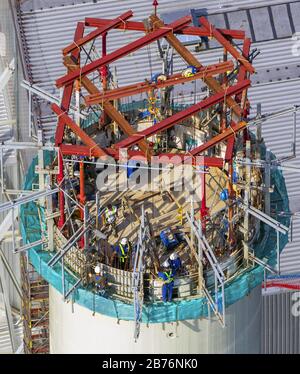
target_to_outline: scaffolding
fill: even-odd
[[[24,337],[23,335],[24,351],[25,354],[45,354],[49,353],[49,284],[37,272],[29,261],[26,254],[22,253],[20,257],[21,265],[21,276],[22,298],[22,314]]]

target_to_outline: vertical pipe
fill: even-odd
[[[59,202],[60,216],[58,222],[58,227],[61,228],[62,228],[65,223],[65,217],[64,210],[65,200],[63,191],[59,191]],[[63,174],[63,158],[62,154],[61,149],[59,149],[58,154],[58,162],[59,172],[57,178],[58,185],[62,188],[63,188],[62,183],[64,175]]]
[[[96,193],[96,228],[99,229],[99,220],[100,204],[100,193],[98,190]]]
[[[280,234],[278,230],[277,232],[277,269],[279,276],[281,271],[280,262]]]
[[[14,224],[15,219],[14,210],[14,206],[12,206],[11,211],[12,222],[11,226],[12,230],[12,239],[13,253],[16,253],[16,246],[15,229],[15,222]]]
[[[223,322],[224,328],[226,323],[225,316],[225,312],[226,312],[225,310],[226,306],[225,301],[225,297],[224,282],[222,282],[222,308],[223,318]]]
[[[205,167],[203,167],[203,173],[199,174],[201,175],[201,187],[202,191],[201,204],[201,211],[202,229],[204,234],[205,234],[206,226],[206,218],[207,214],[206,197],[206,180]]]
[[[199,268],[200,278],[200,282],[201,288],[200,286],[200,291],[202,290],[205,284],[203,273],[203,261],[202,263],[203,257],[203,250],[199,239],[198,241],[199,259]],[[200,238],[202,238],[203,232],[202,234],[202,229],[201,220],[199,217],[198,225],[198,229]]]
[[[85,197],[85,190],[84,185],[85,181],[84,176],[84,165],[83,160],[80,160],[79,164],[80,168],[80,195],[79,197],[80,203],[83,207],[84,206],[86,198]],[[84,211],[85,210],[81,209],[81,218],[83,221],[84,217]]]
[[[218,282],[217,277],[215,272],[214,278],[215,276],[215,299],[216,309],[217,313],[219,311],[218,300]]]
[[[260,150],[259,146],[262,140],[262,122],[260,121],[257,122],[256,131],[256,150],[257,154],[260,154]],[[257,115],[256,115],[259,120],[261,117],[261,103],[258,103],[257,106]],[[259,158],[258,155],[257,158]]]
[[[267,215],[270,215],[271,211],[270,191],[271,183],[271,167],[270,165],[271,161],[271,157],[270,150],[268,149],[266,149],[265,157],[266,165],[265,163],[264,180],[265,187],[264,192],[264,210]]]
[[[0,160],[1,176],[1,192],[4,193],[4,171],[3,167],[4,169],[3,154],[3,149],[1,146],[0,155]]]
[[[65,279],[64,264],[64,256],[62,256],[61,265],[62,263],[62,287],[63,301],[65,301],[65,293],[66,295],[65,288]]]
[[[203,253],[201,245],[199,239],[198,241],[198,259],[199,265],[198,270],[198,274],[199,280],[198,278],[199,286],[199,293],[201,294],[204,283],[203,270],[203,265],[202,261],[203,257]],[[201,228],[201,222],[199,222],[199,228]],[[200,236],[202,236],[202,233],[200,233]]]
[[[28,118],[29,134],[29,138],[30,140],[32,135],[31,126],[31,120],[32,104],[32,94],[30,90],[29,91],[29,101]]]
[[[80,212],[80,217],[83,222],[85,218],[84,210],[84,208],[86,197],[85,199],[84,178],[84,164],[83,160],[80,160],[79,164],[80,168],[80,190],[79,199],[81,207]],[[85,244],[84,235],[82,235],[79,241],[79,244],[80,248],[84,248]]]
[[[158,5],[159,5],[157,0],[154,0],[153,2],[154,10],[154,14],[156,17],[157,13],[157,9]]]
[[[79,80],[76,80],[75,83],[75,95],[76,109],[77,109],[75,113],[75,121],[78,125],[80,128],[80,84]]]
[[[229,229],[228,236],[230,245],[232,245],[234,240],[234,233],[232,221],[233,217],[233,207],[234,191],[232,182],[233,178],[233,163],[232,159],[231,159],[228,164],[229,177],[228,184],[229,199],[228,202],[229,203],[228,212]]]
[[[107,66],[105,65],[106,66],[102,66],[100,70],[100,74],[102,83],[103,92],[107,90],[108,86],[107,77]],[[102,57],[105,57],[107,53],[107,33],[104,33],[102,36]],[[106,123],[107,117],[104,111],[103,111],[100,121],[101,125],[105,125]]]
[[[251,179],[251,142],[247,140],[246,143],[246,155],[245,176],[246,186],[244,196],[244,202],[247,207],[248,207],[251,201],[250,189]],[[248,244],[249,232],[249,214],[246,209],[245,211],[244,220],[244,227],[245,231],[244,238],[244,260],[246,260],[248,266],[249,254],[249,248]]]
[[[102,84],[103,90],[106,90],[107,88],[107,67],[106,65],[101,68],[101,72]],[[107,33],[104,33],[102,36],[102,57],[105,57],[107,53]]]
[[[191,212],[190,212],[192,224],[193,226],[194,220],[194,204],[193,195],[191,195]],[[194,247],[195,237],[192,227],[191,228],[191,242]]]
[[[293,135],[292,152],[294,157],[296,157],[296,140],[297,142],[296,133],[297,117],[296,109],[293,113],[293,120],[294,118],[293,125]]]
[[[220,130],[221,133],[225,131],[226,127],[226,98],[225,98],[222,109],[221,113]],[[226,91],[228,82],[226,71],[223,75],[222,80],[222,85],[224,90]],[[225,63],[228,59],[227,51],[225,47],[223,50],[223,60]]]
[[[84,229],[86,229],[88,224],[89,214],[88,206],[86,204],[84,207]],[[84,247],[86,251],[89,241],[89,231],[86,231],[83,236],[84,242]]]

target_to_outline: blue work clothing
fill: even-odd
[[[115,245],[114,249],[121,261],[122,262],[123,262],[127,259],[129,250],[130,250],[131,246],[130,244],[124,245],[120,244],[116,246]]]
[[[172,249],[179,244],[179,242],[175,235],[174,236],[170,229],[166,229],[160,232],[160,238],[163,244],[167,250],[171,250]]]
[[[172,299],[172,295],[174,286],[174,273],[171,269],[171,271],[161,272],[158,273],[159,278],[161,278],[164,282],[164,283],[162,287],[162,299],[164,302],[169,301],[169,303]]]
[[[178,272],[177,271],[181,268],[182,264],[180,258],[178,257],[177,259],[173,260],[169,259],[169,262],[172,270],[174,274]]]

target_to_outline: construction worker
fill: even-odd
[[[153,74],[151,78],[151,83],[157,83],[155,84],[163,82],[167,80],[167,76],[161,73],[155,73],[157,74]]]
[[[171,254],[169,260],[170,266],[175,276],[175,274],[181,269],[182,265],[181,260],[176,252],[175,252]]]
[[[108,204],[104,212],[105,220],[107,226],[111,226],[114,236],[117,232],[116,227],[117,209],[117,207],[112,205],[113,204]]]
[[[189,66],[185,69],[182,71],[182,76],[186,78],[194,76],[197,72],[197,68],[195,66],[191,66],[191,65]]]
[[[170,301],[168,302],[172,301],[172,297],[174,284],[174,273],[172,269],[171,268],[169,260],[166,260],[163,264],[164,271],[162,272],[158,272],[158,277],[162,279],[163,280],[162,293],[162,300],[165,302]]]
[[[99,295],[103,296],[105,293],[106,292],[107,280],[105,276],[101,275],[101,269],[99,264],[97,264],[94,269],[94,273],[92,276],[92,280],[94,284],[95,288],[95,290]]]
[[[114,248],[114,252],[112,258],[112,262],[113,264],[113,260],[117,257],[118,259],[118,263],[117,267],[123,270],[129,270],[131,252],[132,250],[132,246],[130,242],[129,242],[127,238],[122,238],[119,244]]]

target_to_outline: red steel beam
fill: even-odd
[[[239,83],[213,95],[194,105],[162,121],[161,122],[135,134],[115,144],[115,148],[126,148],[131,146],[137,143],[141,140],[147,138],[165,130],[169,128],[200,111],[208,108],[222,101],[229,96],[236,94],[241,91],[250,86],[251,82],[250,80],[246,80]]]
[[[200,165],[210,167],[214,167],[223,168],[224,160],[221,158],[204,156],[200,156],[193,159],[191,158],[190,154],[163,153],[156,156],[152,156],[151,163],[156,164],[171,164],[178,165],[184,163],[191,165]],[[86,146],[81,145],[61,144],[61,151],[63,155],[85,156],[88,157],[100,157],[100,154],[97,149],[92,149]],[[132,159],[132,158],[146,162],[148,162],[144,155],[142,151],[134,151],[128,150],[128,157],[123,159]],[[112,157],[116,160],[123,160],[120,153],[116,150],[111,148],[105,148],[104,150],[106,154]]]
[[[64,89],[62,97],[61,108],[64,112],[68,112],[70,106],[73,90],[73,82],[70,83],[64,87]],[[57,146],[62,143],[64,131],[64,122],[59,118],[55,136],[55,145]],[[83,37],[84,31],[84,23],[80,22],[78,22],[75,33],[74,38],[75,42],[76,41]],[[75,49],[72,53],[72,57],[78,64],[78,62],[80,55],[80,51]]]
[[[247,110],[245,110],[245,108],[247,101],[247,90],[236,95],[235,100],[239,103],[241,103],[241,106],[243,110],[243,116],[247,118]],[[251,39],[249,38],[245,38],[243,46],[242,53],[243,57],[247,59],[249,58],[251,43]],[[239,70],[239,71],[237,79],[238,82],[243,80],[247,78],[248,73],[244,66],[242,65]],[[249,139],[249,135],[247,127],[244,131],[243,138],[244,136],[244,142]]]
[[[115,121],[125,134],[130,136],[134,133],[134,129],[132,127],[127,121],[123,115],[116,109],[115,110],[114,106],[108,101],[103,104],[104,112],[114,121]],[[98,94],[100,92],[93,82],[87,77],[82,77],[81,82],[82,86],[91,94]],[[65,61],[65,66],[69,66],[69,70],[73,71],[77,67],[71,64],[72,60],[69,56],[66,56]],[[142,151],[146,154],[148,147],[147,143],[143,139],[138,145]]]
[[[223,133],[217,135],[202,145],[190,151],[190,153],[194,156],[196,156],[212,147],[221,142],[226,140],[230,137],[231,137],[236,133],[246,128],[247,124],[248,123],[243,121],[238,123],[237,124],[232,121],[232,123],[231,127],[227,128]]]
[[[115,28],[123,23],[129,18],[133,16],[133,12],[131,10],[124,13],[118,17],[112,20],[111,20],[104,25],[93,31],[87,35],[72,43],[68,46],[63,49],[63,55],[66,55],[76,49],[78,49],[85,44],[89,42],[99,36],[104,34],[110,30]]]
[[[73,90],[73,82],[72,82],[64,87],[61,105],[61,110],[64,112],[68,112],[70,106]],[[59,191],[59,202],[60,216],[58,222],[58,227],[61,228],[65,223],[65,215],[64,211],[65,203],[65,199],[63,191]],[[61,117],[59,117],[57,128],[55,136],[55,142],[56,146],[61,144],[63,140],[64,131],[65,123]],[[64,178],[64,168],[61,151],[60,151],[58,155],[59,174],[57,176],[57,182],[60,186]],[[80,39],[84,33],[84,23],[78,22],[76,28],[74,38],[75,41]],[[80,51],[75,49],[72,53],[73,60],[79,63],[80,57]]]
[[[234,146],[235,140],[234,136],[232,135],[227,141],[227,146],[225,156],[225,161],[229,161],[232,160]]]
[[[255,70],[251,63],[237,51],[233,45],[204,17],[200,17],[200,21],[201,23],[207,30],[210,34],[210,36],[213,36],[230,54],[245,67],[245,69],[251,73],[251,74],[255,73]]]
[[[181,34],[188,35],[192,35],[202,37],[200,36],[206,37],[210,35],[208,31],[203,27],[188,26],[181,30],[177,30],[176,33]],[[131,21],[127,21],[114,28],[125,31],[126,30],[146,32],[145,25],[141,22]],[[245,35],[245,32],[241,30],[222,29],[218,29],[219,32],[228,37],[235,39],[244,39]],[[102,27],[108,24],[111,21],[107,19],[89,18],[85,18],[85,25],[92,27]],[[170,25],[166,25],[167,28]]]
[[[88,147],[88,146],[81,145],[61,144],[60,148],[63,155],[85,156],[88,157],[95,157],[100,158],[102,154],[98,149]]]
[[[82,141],[88,146],[93,149],[93,148],[97,149],[101,156],[107,156],[105,152],[95,143],[93,139],[92,139],[74,122],[65,112],[61,110],[59,106],[55,104],[52,104],[51,107],[52,109],[64,122],[77,136],[79,136]]]
[[[172,86],[184,83],[198,79],[223,73],[232,70],[234,66],[232,61],[229,61],[224,63],[224,62],[214,65],[212,65],[200,68],[197,73],[193,76],[188,78],[184,77],[180,74],[175,74],[169,77],[167,80],[160,83],[142,82],[103,92],[99,94],[95,95],[90,95],[85,97],[85,101],[87,105],[91,105],[101,103],[104,101],[114,99],[114,100],[128,96],[130,96],[151,90],[156,89],[160,89],[165,87]]]
[[[77,79],[79,79],[95,70],[131,53],[161,38],[165,35],[169,33],[170,31],[174,31],[183,27],[187,24],[191,22],[191,16],[185,16],[172,23],[167,27],[163,27],[151,32],[144,36],[125,46],[120,48],[115,51],[88,64],[83,67],[77,69],[73,72],[69,73],[63,77],[59,78],[56,82],[56,86],[59,88]]]
[[[243,58],[247,59],[248,60],[250,52],[251,43],[251,39],[249,38],[245,38],[243,46],[242,53]],[[245,79],[247,79],[247,71],[244,65],[242,65],[239,70],[238,76],[237,79],[238,82],[242,81]],[[241,93],[235,96],[237,97],[235,98],[237,102],[241,102],[242,95]]]

